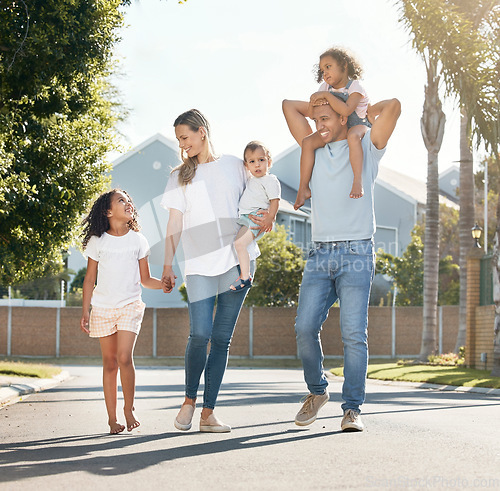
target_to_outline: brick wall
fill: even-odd
[[[89,338],[78,328],[82,309],[78,307],[54,308],[12,307],[12,335],[11,356],[56,356],[57,315],[60,315],[60,331],[59,356],[101,356],[98,340]],[[231,343],[230,354],[236,356],[295,357],[297,352],[294,328],[296,308],[252,308],[243,308]],[[187,308],[157,309],[148,308],[146,312],[135,350],[136,356],[154,356],[154,320],[156,315],[156,356],[161,357],[183,357],[189,332],[189,317]],[[420,352],[422,325],[422,307],[399,307],[395,309],[396,331],[396,356],[414,356]],[[392,354],[392,307],[370,307],[368,328],[370,355],[388,357]],[[321,333],[323,348],[325,356],[342,356],[343,350],[339,325],[339,309],[334,307],[330,311]],[[443,352],[451,351],[455,343],[458,326],[458,306],[443,307]],[[7,355],[7,331],[8,307],[0,307],[0,354]],[[253,344],[250,343],[251,314],[253,329]]]
[[[480,306],[480,264],[484,254],[480,248],[472,248],[469,252],[467,258],[467,304],[466,317],[467,321],[466,344],[466,366],[481,369],[491,370],[493,366],[494,336],[495,306],[493,305]],[[481,362],[481,353],[486,353],[487,359],[487,363]]]
[[[486,306],[480,306],[476,307],[474,315],[474,332],[471,334],[474,339],[474,349],[472,350],[468,359],[468,365],[474,368],[491,370],[493,367],[494,333],[495,305],[488,305]],[[487,361],[486,365],[480,361],[480,357],[481,353],[487,353]]]
[[[56,356],[56,321],[57,309],[53,308],[32,307],[26,308],[18,307],[12,308],[12,354],[17,354],[29,356]]]

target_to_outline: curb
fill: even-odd
[[[70,377],[69,371],[62,371],[61,373],[49,379],[26,378],[12,377],[6,377],[7,381],[5,384],[0,384],[0,408],[7,405],[12,404],[21,400],[23,396],[49,389],[54,387]]]
[[[402,381],[381,380],[379,379],[367,378],[367,382],[368,382],[380,385],[391,385],[411,387],[429,390],[470,393],[477,393],[482,395],[495,396],[500,396],[500,389],[477,387],[453,386],[428,383],[421,383]],[[325,373],[327,378],[334,380],[335,379],[343,379],[343,377],[337,376],[326,370]]]

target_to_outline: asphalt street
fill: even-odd
[[[306,391],[301,370],[228,368],[215,413],[234,428],[230,434],[201,434],[198,429],[200,408],[196,410],[193,428],[188,432],[178,432],[172,423],[183,399],[183,368],[137,368],[136,415],[142,424],[138,430],[113,436],[109,435],[101,385],[101,367],[64,367],[71,377],[55,387],[23,398],[20,402],[0,408],[0,490],[88,489],[97,490],[159,489],[279,489],[463,489],[500,489],[500,397],[495,395],[424,389],[408,384],[368,382],[367,402],[363,407],[363,418],[367,428],[363,433],[344,433],[340,432],[342,379],[336,378],[330,381],[330,401],[321,411],[318,420],[308,427],[298,427],[292,422]]]

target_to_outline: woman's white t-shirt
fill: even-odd
[[[113,236],[105,232],[101,237],[92,236],[89,241],[84,252],[85,256],[98,262],[97,284],[93,292],[91,302],[93,306],[109,308],[119,308],[142,298],[140,281],[139,260],[148,256],[150,251],[147,239],[140,233],[130,230],[125,236]]]
[[[232,244],[239,229],[237,222],[239,200],[244,191],[247,178],[246,171],[242,160],[230,155],[224,155],[214,161],[197,165],[195,176],[189,184],[185,185],[178,184],[178,171],[171,172],[161,203],[164,208],[179,210],[183,215],[183,229],[181,237],[182,251],[183,257],[177,250],[176,257],[185,275],[217,276],[226,272],[238,263]],[[260,254],[255,240],[248,247],[250,259],[254,259]]]

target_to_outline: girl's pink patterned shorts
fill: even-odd
[[[122,307],[116,308],[107,308],[92,306],[89,323],[90,337],[96,338],[109,336],[120,330],[133,332],[138,334],[140,330],[145,309],[145,303],[140,299]]]

